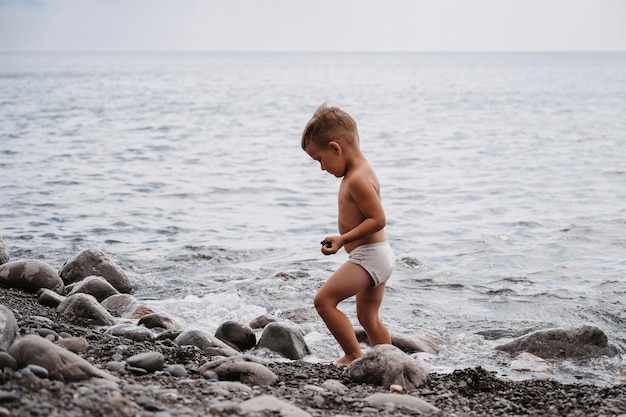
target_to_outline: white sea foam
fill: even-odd
[[[248,325],[253,319],[267,313],[266,309],[259,306],[251,305],[248,300],[243,299],[235,293],[225,293],[221,294],[210,294],[199,297],[193,295],[189,295],[182,299],[151,300],[146,303],[155,310],[165,312],[178,322],[184,330],[203,330],[214,333],[219,325],[227,321],[234,321]]]

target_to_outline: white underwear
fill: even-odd
[[[376,287],[386,282],[390,277],[395,264],[395,256],[388,242],[379,242],[359,246],[353,249],[349,254],[348,261],[361,266],[368,272],[373,281],[373,287]]]

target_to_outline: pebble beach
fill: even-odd
[[[531,379],[523,381],[508,381],[477,367],[457,370],[446,374],[430,374],[428,383],[418,389],[396,394],[380,403],[372,400],[376,394],[389,393],[381,387],[351,382],[342,368],[330,364],[301,361],[282,361],[266,365],[278,376],[278,382],[270,386],[247,385],[239,382],[208,379],[198,373],[199,366],[212,359],[193,346],[177,346],[170,340],[138,342],[108,334],[97,327],[83,327],[68,323],[61,319],[54,308],[41,305],[36,296],[16,289],[1,288],[0,303],[12,310],[18,322],[20,336],[31,334],[45,334],[48,330],[83,338],[88,341],[88,348],[80,355],[95,366],[104,370],[111,369],[110,363],[116,361],[125,365],[111,373],[120,379],[118,383],[97,383],[90,380],[67,383],[40,377],[28,371],[5,368],[1,374],[0,403],[0,416],[154,416],[158,417],[181,416],[294,416],[419,415],[420,411],[403,402],[407,397],[419,398],[438,409],[428,415],[437,416],[529,416],[542,415],[575,416],[626,416],[626,384],[608,387],[579,384],[566,385],[549,379]],[[158,352],[164,355],[166,369],[178,369],[182,372],[161,371],[139,374],[128,370],[125,359],[142,352]],[[244,404],[255,398],[270,399],[284,406],[281,411],[252,410]]]

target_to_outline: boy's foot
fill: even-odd
[[[336,366],[341,366],[339,367],[347,366],[351,364],[353,360],[357,359],[355,358],[350,357],[346,356],[344,356],[332,363]]]

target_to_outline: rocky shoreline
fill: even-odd
[[[199,366],[211,359],[195,346],[177,346],[168,340],[139,342],[112,335],[97,327],[82,327],[63,320],[54,308],[41,305],[36,295],[9,288],[0,288],[0,303],[13,311],[19,325],[19,335],[44,334],[49,330],[85,339],[89,346],[79,355],[98,368],[107,370],[114,359],[123,363],[133,355],[146,352],[159,352],[164,356],[166,369],[179,369],[184,372],[163,371],[136,373],[128,370],[128,365],[111,373],[119,379],[117,383],[89,380],[67,383],[38,376],[27,370],[14,370],[5,367],[0,376],[3,385],[0,391],[0,416],[158,416],[266,416],[397,415],[420,415],[419,409],[400,399],[419,398],[439,410],[428,414],[434,416],[502,416],[506,415],[613,416],[626,416],[626,385],[599,387],[591,385],[566,385],[550,380],[532,380],[517,382],[502,380],[480,368],[458,370],[450,374],[430,374],[428,382],[421,387],[388,397],[379,395],[390,392],[379,386],[353,382],[343,369],[329,364],[314,364],[299,360],[270,363],[266,366],[279,377],[274,385],[249,385],[241,382],[221,381],[198,374]],[[257,404],[266,400],[266,406]],[[253,399],[257,407],[251,406]]]

